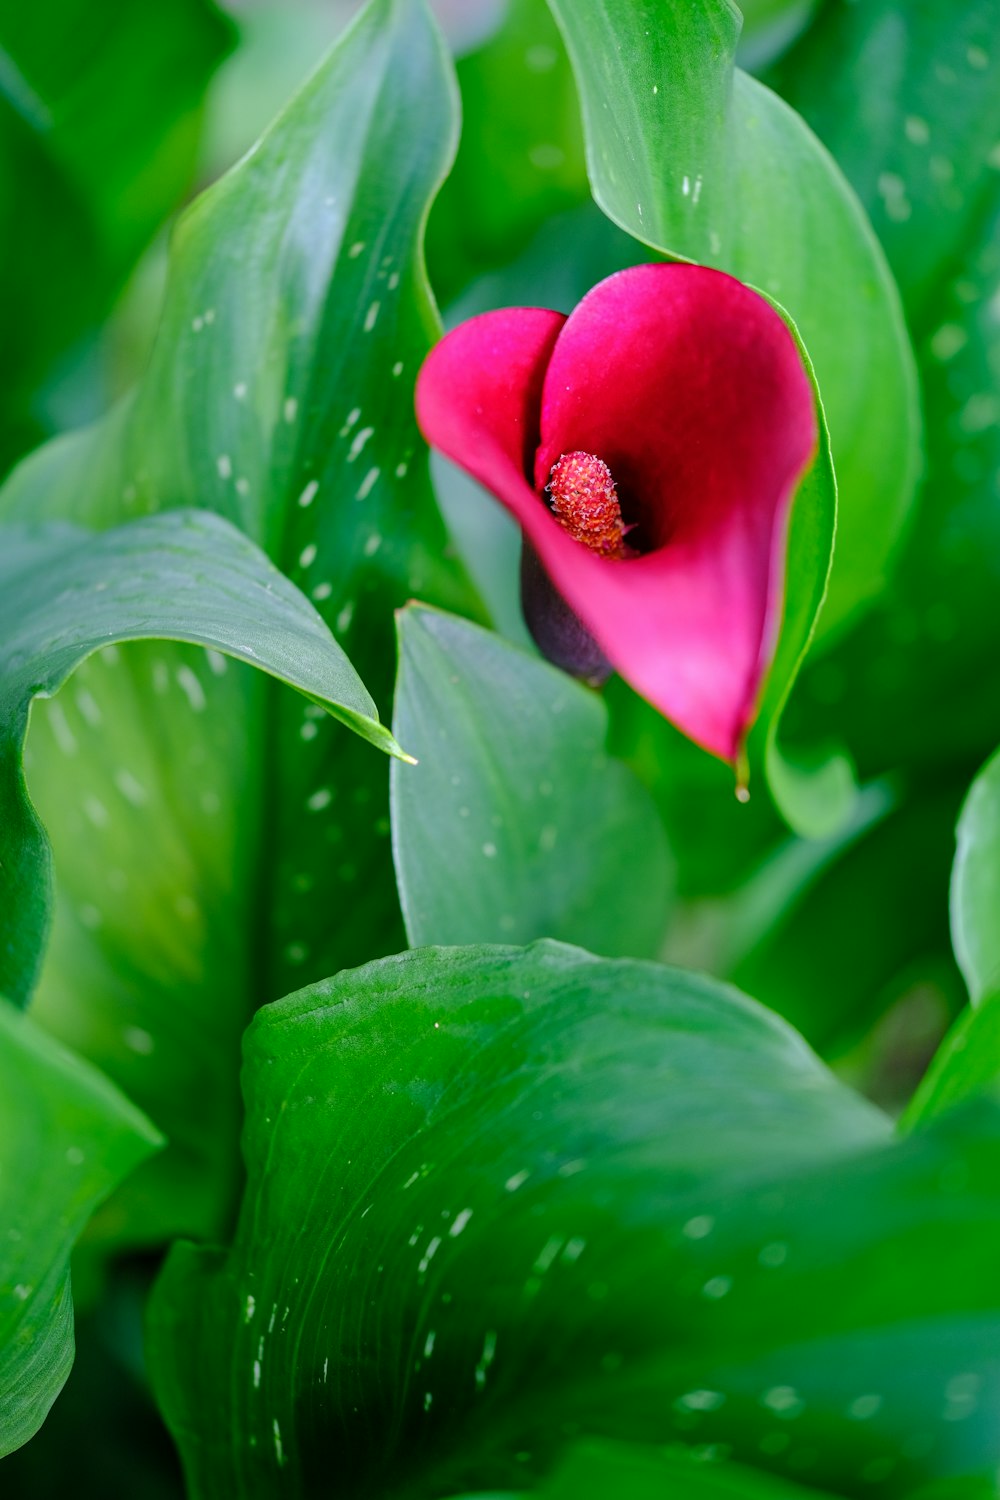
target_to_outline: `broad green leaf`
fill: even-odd
[[[245,1055],[247,1195],[229,1252],[181,1246],[173,1250],[151,1306],[151,1362],[157,1397],[181,1448],[192,1496],[318,1495],[328,1488],[331,1451],[344,1492],[415,1496],[526,1483],[562,1444],[564,1429],[663,1442],[700,1419],[690,1377],[740,1308],[760,1312],[746,1370],[801,1337],[810,1288],[779,1260],[781,1206],[761,1181],[797,1164],[824,1183],[832,1160],[887,1142],[887,1121],[829,1076],[796,1035],[760,1007],[713,981],[644,963],[602,960],[561,944],[418,950],[343,974],[261,1011],[248,1033]],[[812,1202],[799,1234],[820,1236],[834,1228]],[[785,1422],[761,1406],[754,1439]],[[829,1320],[834,1306],[826,1294],[809,1316]],[[762,1369],[756,1378],[766,1390],[782,1379]],[[714,1238],[725,1214],[723,1249]]]
[[[1000,755],[995,755],[975,779],[962,809],[957,828],[957,848],[952,875],[951,902],[952,935],[955,953],[967,983],[973,1005],[1000,984]]]
[[[124,640],[146,638],[186,641],[242,659],[295,686],[311,701],[381,749],[401,754],[356,672],[312,606],[244,535],[217,516],[195,511],[163,513],[96,535],[60,524],[5,530],[0,570],[0,710],[0,987],[23,1005],[31,995],[43,952],[51,898],[48,841],[27,796],[20,762],[32,699],[53,696],[83,659]],[[149,802],[149,793],[126,763],[112,768],[119,796],[136,807]],[[93,803],[90,821],[100,828],[111,820],[107,807]],[[200,704],[198,678],[182,678],[195,709]]]
[[[455,130],[452,82],[440,40],[419,0],[372,0],[254,151],[189,209],[177,228],[162,324],[148,373],[135,395],[98,427],[55,443],[26,462],[0,494],[0,519],[68,519],[101,529],[148,512],[192,505],[219,513],[242,528],[314,603],[379,703],[390,701],[393,663],[392,610],[414,595],[461,610],[471,603],[433,502],[412,406],[415,374],[438,327],[421,263],[421,223],[452,153]],[[147,1195],[104,1225],[110,1235],[210,1234],[226,1220],[236,1158],[238,1039],[253,1008],[303,982],[404,943],[389,846],[387,767],[366,746],[328,723],[320,706],[294,699],[236,665],[219,674],[189,647],[129,646],[87,663],[67,696],[33,714],[28,784],[56,849],[57,917],[35,1007],[44,1023],[106,1069],[161,1125],[174,1143],[149,1178]],[[147,791],[140,807],[114,785],[122,767]]]
[[[31,1020],[0,999],[0,1365],[0,1458],[26,1442],[38,1429],[66,1379],[73,1359],[73,1320],[69,1270],[70,1251],[97,1204],[162,1143],[157,1131],[101,1074],[48,1038]]]
[[[524,944],[542,936],[579,943],[608,956],[656,957],[662,943],[671,897],[671,863],[661,822],[649,796],[633,774],[605,754],[607,714],[600,697],[542,661],[466,621],[415,606],[399,613],[399,670],[393,729],[412,749],[419,765],[391,778],[394,858],[410,945],[511,941]]]
[[[1000,465],[1000,323],[994,314],[1000,289],[1000,9],[997,0],[976,0],[966,5],[867,0],[864,5],[828,7],[820,23],[791,55],[778,80],[844,166],[879,230],[904,294],[920,358],[927,429],[927,483],[897,570],[882,601],[842,647],[810,668],[792,706],[790,733],[846,735],[863,776],[897,766],[952,768],[962,781],[1000,742],[1000,683],[994,559],[1000,546],[996,478]]]
[[[100,387],[103,373],[86,344],[136,257],[189,187],[198,143],[201,96],[212,71],[230,45],[231,28],[210,0],[181,0],[155,7],[138,0],[106,0],[99,8],[80,0],[47,0],[44,5],[4,5],[0,19],[0,255],[4,285],[18,288],[17,296],[7,296],[0,325],[5,356],[0,391],[0,475],[50,421],[49,392],[37,393],[39,383],[68,373],[65,365],[88,360],[89,385]]]
[[[591,179],[598,202],[617,223],[655,249],[727,270],[777,302],[795,322],[814,365],[829,425],[840,500],[836,557],[822,626],[830,630],[881,588],[886,565],[912,496],[918,463],[919,416],[913,360],[891,276],[863,210],[835,166],[800,119],[776,96],[732,65],[739,33],[739,11],[725,0],[702,0],[686,5],[658,0],[599,0],[585,7],[549,0],[565,35],[581,91]]]
[[[995,156],[1000,129],[1000,6],[996,0],[971,0],[957,7],[935,0],[867,0],[863,6],[828,7],[806,39],[779,67],[774,80],[828,147],[865,206],[889,260],[912,322],[919,327],[938,315],[934,305],[942,280],[979,230],[983,203],[997,192],[991,175],[1000,165]]]

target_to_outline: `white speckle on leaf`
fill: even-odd
[[[764,1392],[760,1399],[761,1404],[783,1419],[790,1420],[798,1416],[805,1409],[805,1402],[793,1386],[775,1386]]]
[[[361,241],[357,241],[350,246],[348,253],[349,258],[356,259],[362,254],[365,248],[365,242]]]
[[[459,1212],[456,1216],[449,1230],[449,1235],[454,1238],[461,1234],[470,1220],[473,1214],[473,1210],[469,1207]]]
[[[309,543],[301,552],[299,558],[299,565],[303,568],[308,568],[315,561],[317,554],[317,548],[315,544]]]
[[[355,462],[374,433],[374,427],[369,426],[359,430],[352,442],[347,455],[347,463]]]
[[[365,333],[371,332],[374,328],[377,321],[381,308],[381,302],[378,300],[373,300],[369,306],[364,320],[363,329]]]
[[[141,1056],[147,1056],[153,1053],[155,1044],[152,1035],[145,1029],[135,1026],[127,1026],[123,1032],[123,1039],[126,1046],[132,1051]]]
[[[67,721],[63,707],[58,701],[53,701],[47,707],[47,721],[52,730],[53,735],[58,747],[64,754],[73,755],[77,753],[78,745]]]
[[[380,475],[380,469],[377,467],[372,467],[365,476],[357,492],[356,498],[360,501],[366,499],[374,487]]]
[[[298,503],[301,508],[308,508],[313,502],[318,492],[319,486],[318,480],[313,479],[305,486],[298,499]]]
[[[81,715],[91,727],[97,728],[102,722],[101,711],[96,701],[86,688],[82,687],[75,692],[75,703]]]
[[[328,581],[323,581],[316,586],[312,591],[312,597],[316,602],[321,602],[330,597],[332,593],[332,584]]]
[[[718,1300],[727,1295],[732,1287],[732,1277],[721,1275],[709,1279],[702,1287],[702,1295],[711,1300]]]
[[[199,713],[204,710],[207,701],[203,686],[191,668],[186,663],[176,669],[176,681],[187,699],[192,710]]]
[[[702,1239],[711,1233],[714,1227],[715,1221],[711,1215],[698,1215],[688,1220],[683,1226],[682,1233],[689,1239]]]
[[[312,812],[318,812],[323,810],[329,806],[332,800],[332,791],[328,788],[324,787],[319,789],[310,795],[306,802],[307,809]]]
[[[854,1399],[847,1408],[847,1416],[853,1420],[860,1421],[868,1420],[876,1415],[883,1405],[883,1400],[880,1395],[873,1393],[866,1393]]]
[[[91,795],[86,797],[83,803],[83,811],[96,828],[103,828],[107,826],[110,820],[107,808],[99,799]]]
[[[298,401],[296,397],[292,396],[285,399],[283,407],[283,414],[284,420],[287,424],[291,424],[295,422],[298,411]]]
[[[143,806],[148,800],[148,793],[129,770],[122,768],[115,773],[115,783],[122,795],[134,806]]]

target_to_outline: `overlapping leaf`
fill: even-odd
[[[380,703],[391,693],[392,609],[413,595],[464,607],[468,600],[432,501],[412,411],[412,380],[436,328],[419,249],[422,221],[451,154],[455,127],[451,79],[438,37],[418,0],[373,0],[257,148],[189,210],[178,227],[162,325],[148,374],[134,397],[100,427],[50,446],[21,467],[0,496],[0,519],[69,519],[100,528],[152,511],[199,505],[236,522],[309,595]],[[206,1175],[203,1164],[232,1155],[237,1039],[253,1006],[299,982],[402,942],[389,850],[386,769],[367,747],[328,725],[318,705],[293,706],[239,668],[219,675],[181,647],[131,647],[88,663],[69,697],[34,715],[29,776],[32,795],[54,841],[59,898],[53,938],[36,1005],[45,1023],[105,1066],[183,1145],[157,1163],[163,1196],[136,1207],[131,1232],[150,1236],[180,1222],[205,1228],[225,1212],[225,1177]],[[150,792],[149,806],[136,806],[109,786],[123,766]],[[189,1129],[191,1097],[211,1103],[210,1118]],[[107,824],[94,827],[91,798],[108,810]],[[192,1026],[202,1043],[190,1057]]]
[[[21,1445],[36,1432],[66,1379],[74,1355],[69,1268],[70,1251],[96,1205],[162,1142],[154,1128],[103,1076],[53,1042],[7,1002],[0,999],[0,1362],[0,1457]]]
[[[44,833],[26,795],[20,760],[32,699],[52,696],[84,658],[126,640],[150,637],[199,643],[213,653],[215,673],[226,669],[218,653],[232,655],[294,685],[323,712],[331,713],[379,748],[395,753],[399,750],[348,660],[312,606],[245,536],[213,514],[169,511],[94,536],[71,526],[13,527],[3,530],[0,574],[0,987],[23,1005],[31,994],[43,953],[50,906],[49,852]],[[106,767],[120,797],[136,808],[150,803],[150,792],[126,763]],[[187,667],[179,678],[195,712],[204,707],[198,680]],[[83,806],[98,831],[111,823],[110,809],[93,799]],[[63,750],[72,759],[77,750],[65,739]]]
[[[751,1183],[798,1163],[811,1169],[886,1139],[887,1122],[831,1079],[792,1031],[735,992],[691,975],[545,943],[529,948],[426,949],[367,966],[261,1011],[249,1034],[246,1066],[248,1195],[230,1253],[176,1249],[154,1298],[152,1356],[158,1397],[181,1447],[193,1496],[323,1493],[333,1451],[344,1493],[419,1495],[507,1482],[536,1472],[572,1429],[657,1441],[684,1431],[694,1368],[722,1351],[730,1321],[758,1317],[745,1365],[766,1388],[782,1381],[766,1369],[790,1339],[800,1340],[809,1275],[783,1268],[781,1203]],[[813,1201],[794,1233],[831,1229]],[[762,1406],[756,1436],[784,1423]],[[721,1245],[714,1232],[723,1204],[729,1217]],[[816,1317],[831,1316],[824,1294]]]
[[[482,629],[436,611],[408,607],[399,616],[400,664],[393,725],[420,764],[392,778],[393,852],[408,937],[413,946],[481,941],[528,942],[544,936],[581,944],[608,956],[656,956],[662,943],[670,905],[671,865],[662,826],[651,799],[631,772],[605,754],[607,714],[598,696],[553,668]]]
[[[602,0],[586,7],[550,0],[570,50],[582,96],[591,176],[598,201],[618,223],[654,248],[727,270],[776,300],[795,322],[814,364],[830,428],[840,505],[836,559],[822,625],[829,629],[877,591],[916,480],[919,422],[912,357],[894,286],[874,235],[849,187],[800,119],[769,91],[732,66],[739,30],[738,12],[724,0],[699,0],[698,5],[661,4],[656,0]],[[793,537],[791,579],[799,573]]]

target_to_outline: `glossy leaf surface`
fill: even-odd
[[[711,981],[651,965],[597,959],[558,943],[527,948],[423,949],[346,973],[260,1012],[249,1034],[246,1055],[248,1194],[231,1252],[177,1248],[154,1296],[151,1355],[158,1396],[183,1453],[193,1496],[321,1493],[332,1449],[347,1493],[445,1493],[533,1472],[560,1443],[563,1426],[658,1442],[673,1435],[706,1340],[722,1360],[730,1325],[742,1342],[743,1379],[778,1384],[782,1350],[801,1338],[802,1301],[817,1290],[806,1261],[794,1278],[764,1246],[784,1237],[778,1199],[749,1185],[797,1164],[816,1174],[834,1159],[886,1141],[888,1122],[832,1079],[791,1030],[739,995]],[[732,1221],[719,1246],[712,1233],[723,1204]],[[813,1203],[794,1233],[820,1232]],[[776,1419],[761,1407],[760,1432]],[[739,1423],[756,1426],[749,1406]]]
[[[913,360],[893,283],[873,233],[844,179],[801,121],[772,93],[732,66],[740,25],[735,7],[720,0],[662,6],[657,0],[602,0],[586,7],[550,0],[569,47],[581,92],[592,182],[597,200],[617,223],[658,250],[730,271],[777,301],[796,323],[815,368],[830,430],[841,504],[837,551],[822,628],[830,629],[879,589],[887,561],[913,494],[917,470],[919,421]]]
[[[84,658],[123,641],[145,637],[185,640],[248,662],[299,688],[307,698],[385,751],[399,751],[355,671],[312,606],[245,536],[228,523],[206,512],[174,512],[136,521],[96,536],[68,526],[14,527],[4,532],[0,579],[0,867],[0,981],[6,993],[26,1004],[42,957],[50,904],[49,853],[45,835],[26,795],[20,761],[32,698],[52,696]],[[137,808],[148,801],[148,793],[126,764],[115,769],[119,797]],[[198,679],[181,675],[180,686],[203,708]],[[108,809],[96,802],[90,805],[91,821],[101,828],[111,820]]]
[[[162,1143],[157,1131],[102,1075],[49,1039],[31,1020],[0,999],[0,1257],[0,1458],[27,1441],[41,1424],[70,1371],[74,1347],[69,1262],[72,1247],[97,1204]]]
[[[99,427],[52,444],[21,466],[0,497],[0,519],[71,519],[100,529],[145,512],[195,505],[234,521],[308,595],[380,703],[388,703],[392,682],[392,610],[413,595],[465,609],[470,601],[433,504],[412,412],[412,381],[437,326],[420,259],[421,222],[452,152],[455,124],[448,61],[425,10],[413,0],[377,0],[355,22],[253,152],[191,207],[178,226],[160,334],[146,377],[134,397]],[[29,785],[57,852],[58,915],[36,1005],[44,1023],[111,1072],[179,1144],[156,1165],[159,1183],[135,1209],[134,1234],[152,1237],[184,1225],[199,1234],[222,1222],[234,1183],[238,1038],[255,1006],[306,980],[403,943],[388,842],[388,768],[368,748],[331,726],[319,706],[292,701],[240,668],[217,674],[184,647],[123,647],[117,660],[89,662],[69,699],[34,717]],[[109,785],[122,765],[149,791],[149,805],[136,807]],[[91,797],[108,809],[108,822],[97,829],[87,812]]]
[[[809,669],[793,708],[790,731],[846,735],[864,776],[903,764],[925,770],[952,765],[963,782],[1000,741],[996,560],[1000,546],[996,478],[1000,465],[1000,324],[995,315],[1000,279],[1000,5],[991,0],[962,5],[875,0],[860,6],[831,6],[778,73],[777,82],[843,165],[877,227],[903,291],[920,362],[927,430],[927,475],[912,528],[885,596],[842,648]]]
[[[419,764],[392,778],[393,849],[410,945],[512,941],[524,944],[542,936],[581,944],[608,956],[655,957],[669,917],[672,865],[657,810],[635,776],[605,753],[606,710],[597,695],[538,659],[468,622],[413,606],[399,614],[400,665],[393,728],[411,744]]]

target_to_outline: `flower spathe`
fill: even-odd
[[[427,441],[476,478],[513,513],[544,574],[617,672],[695,742],[735,763],[755,714],[761,685],[776,648],[783,598],[788,517],[794,494],[818,447],[818,425],[812,386],[793,337],[776,311],[754,291],[724,273],[688,264],[653,264],[622,271],[597,285],[568,317],[545,309],[515,308],[484,314],[454,329],[430,352],[417,383],[417,416]],[[572,476],[592,474],[594,490],[617,495],[626,542],[615,555],[587,543],[583,530],[553,513],[550,480],[565,472],[568,457]]]

